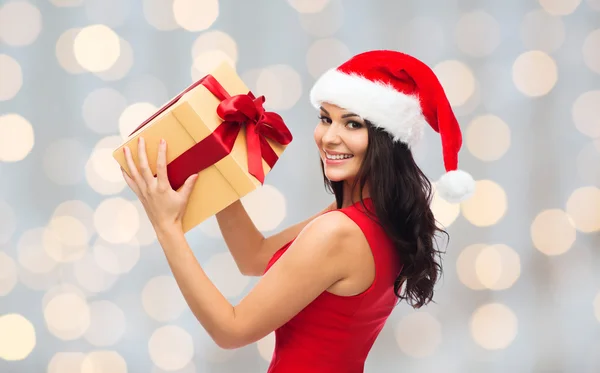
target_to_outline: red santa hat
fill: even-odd
[[[446,172],[435,185],[440,196],[449,202],[456,203],[464,200],[471,196],[474,190],[474,180],[467,172],[458,169],[458,153],[462,144],[461,130],[442,86],[434,73],[427,65],[415,58],[397,51],[375,50],[356,55],[338,67],[325,72],[317,81],[310,92],[310,102],[318,109],[324,101],[353,112],[374,125],[388,132],[394,141],[402,142],[412,148],[422,137],[425,125],[429,125],[432,129],[440,134],[443,152],[443,159]]]

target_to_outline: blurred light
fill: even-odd
[[[149,24],[158,30],[165,31],[174,30],[179,27],[175,19],[173,11],[173,5],[172,1],[158,0],[143,0],[143,10],[144,16]]]
[[[169,275],[162,275],[150,279],[143,288],[141,296],[142,300],[142,304],[145,311],[151,318],[160,322],[166,322],[173,321],[180,317],[187,308],[186,302],[174,278]]]
[[[326,7],[330,0],[286,0],[294,9],[300,13],[317,13],[321,11]]]
[[[573,223],[572,218],[567,215],[564,211],[557,209],[550,209],[543,211],[536,216],[531,226],[531,235],[534,246],[541,252],[547,255],[559,255],[564,253],[571,248],[576,239],[576,230]]]
[[[113,81],[120,80],[128,74],[134,63],[134,55],[133,50],[129,42],[122,38],[119,38],[120,48],[120,53],[117,61],[107,70],[94,73],[102,79],[106,81]]]
[[[95,346],[110,346],[118,343],[124,334],[126,322],[124,313],[118,306],[111,302],[106,300],[101,300],[90,303],[89,307],[90,309],[90,325],[84,335],[85,339],[91,344]]]
[[[473,314],[471,318],[470,327],[472,336],[476,343],[487,350],[499,350],[504,349],[510,345],[516,337],[518,330],[518,321],[516,315],[507,306],[497,303],[492,303],[479,307]]]
[[[151,336],[148,344],[149,354],[153,363],[160,368],[169,371],[177,370],[183,368],[191,362],[194,355],[194,349],[193,340],[190,334],[179,326],[172,325],[168,325],[156,329]]]
[[[521,272],[520,257],[512,248],[502,244],[486,246],[479,252],[475,261],[475,270],[481,284],[483,284],[486,288],[494,290],[504,290],[512,287],[519,277]]]
[[[471,97],[474,93],[475,89],[475,78],[470,68],[462,62],[454,60],[447,60],[437,64],[433,69],[445,91],[449,101],[452,106],[460,106],[465,104]]]
[[[239,296],[250,282],[250,278],[241,274],[233,258],[229,252],[214,254],[205,264],[203,267],[207,275],[222,294],[228,298],[234,298]]]
[[[156,232],[146,213],[142,204],[138,199],[131,201],[137,209],[139,218],[139,228],[136,234],[135,238],[140,245],[144,246],[149,245],[153,243],[157,240]]]
[[[16,162],[24,159],[31,151],[34,145],[35,141],[34,131],[32,125],[24,118],[18,114],[11,113],[0,116],[0,161],[9,162]]]
[[[261,339],[255,343],[258,350],[260,356],[267,362],[271,362],[275,346],[276,341],[274,332],[271,332]]]
[[[123,25],[131,12],[131,3],[127,1],[117,0],[86,0],[84,4],[87,17],[91,23],[104,24],[110,27],[118,27]]]
[[[48,365],[47,373],[82,373],[82,364],[86,354],[79,352],[59,352],[52,356]]]
[[[532,50],[539,50],[548,53],[558,50],[565,40],[565,26],[561,17],[552,15],[542,10],[534,10],[525,14],[521,26],[521,35],[525,48]]]
[[[11,46],[24,46],[32,44],[38,37],[42,28],[42,15],[36,6],[27,1],[10,1],[0,6],[0,41]]]
[[[497,20],[487,12],[481,10],[477,10],[463,14],[459,20],[456,29],[455,36],[457,44],[460,50],[473,57],[481,57],[489,55],[497,48],[501,40],[500,26]]]
[[[89,159],[86,164],[85,168],[86,174],[86,179],[90,186],[97,192],[104,195],[110,195],[119,193],[127,186],[122,174],[119,163],[114,159],[112,154],[114,150],[118,148],[123,142],[120,136],[110,136],[102,139],[96,144]]]
[[[525,95],[535,97],[545,95],[551,91],[557,82],[558,76],[557,66],[553,58],[544,52],[535,50],[523,53],[516,59],[513,65],[512,78],[517,89]]]
[[[118,130],[118,122],[121,114],[127,106],[127,99],[118,91],[111,88],[100,88],[92,91],[85,97],[82,108],[82,114],[86,125],[94,132],[100,134],[111,134]]]
[[[481,290],[486,288],[481,282],[476,270],[476,262],[479,255],[488,245],[482,244],[473,244],[462,250],[457,259],[456,268],[458,277],[462,284],[473,290]]]
[[[169,100],[169,96],[167,92],[167,89],[162,81],[155,77],[150,75],[142,75],[135,78],[127,78],[127,84],[123,92],[128,102],[148,102],[160,106]],[[121,112],[125,109],[126,105],[119,111]],[[114,121],[117,123],[118,119]]]
[[[433,196],[431,204],[431,209],[437,222],[443,226],[443,227],[448,228],[456,219],[460,213],[460,204],[456,203],[450,203],[442,198],[440,198],[437,192],[436,185],[432,183],[433,192]]]
[[[128,372],[126,360],[116,351],[94,351],[86,355],[81,365],[81,373],[126,373]]]
[[[57,263],[46,253],[51,252],[59,252],[62,245],[58,236],[52,231],[46,228],[33,228],[24,232],[17,243],[17,252],[19,264],[31,272],[36,273],[47,273],[54,269]]]
[[[563,16],[568,15],[574,12],[581,2],[581,0],[539,0],[540,5],[549,13],[554,15]]]
[[[86,299],[86,293],[78,287],[70,283],[63,282],[51,287],[46,291],[42,297],[42,308],[44,309],[48,306],[49,302],[60,295],[72,295],[74,294],[78,297],[82,299]]]
[[[503,217],[507,209],[507,199],[506,194],[502,187],[496,183],[490,180],[480,180],[476,182],[475,192],[471,198],[461,203],[462,215],[474,225],[481,227],[494,225]]]
[[[272,65],[262,69],[256,84],[256,94],[266,96],[265,107],[268,110],[273,110],[277,111],[291,109],[298,101],[302,94],[302,80],[299,74],[291,66],[285,65]]]
[[[592,233],[600,230],[600,189],[594,186],[580,187],[572,193],[569,198],[566,205],[566,212],[573,221],[577,230],[586,233]]]
[[[182,28],[193,32],[206,30],[211,27],[218,17],[219,13],[219,0],[173,0],[173,12],[175,20]]]
[[[15,97],[21,88],[23,82],[22,69],[18,62],[10,56],[5,54],[0,54],[0,81],[2,81],[2,85],[0,85],[0,101],[6,101]]]
[[[128,105],[119,117],[119,131],[123,140],[127,139],[134,130],[158,110],[158,108],[152,104],[147,102],[141,102]]]
[[[448,45],[445,36],[445,31],[437,19],[420,16],[416,16],[401,25],[401,30],[399,36],[399,43],[402,47],[401,49],[407,53],[425,61],[435,61],[439,59]]]
[[[307,52],[306,60],[309,73],[315,78],[317,78],[328,70],[336,67],[351,57],[350,49],[340,40],[332,38],[327,38],[325,39],[319,39],[312,43]]]
[[[76,293],[68,293],[64,292],[51,299],[45,307],[43,312],[45,321],[49,331],[58,338],[66,341],[75,340],[83,336],[90,324],[90,309],[85,299]]]
[[[442,341],[441,329],[441,325],[435,317],[426,312],[415,312],[404,316],[395,328],[395,338],[401,351],[407,355],[416,358],[424,358],[433,355],[440,345]]]
[[[600,185],[600,167],[597,166],[600,164],[600,148],[592,142],[583,147],[583,148],[579,153],[576,160],[577,168],[577,174],[581,180],[587,184],[594,185]]]
[[[301,27],[307,32],[307,33],[317,37],[324,37],[331,36],[341,28],[344,20],[344,10],[341,0],[330,0],[320,12],[314,13],[299,13]]]
[[[73,264],[73,273],[78,283],[86,290],[92,293],[99,293],[107,291],[115,284],[119,276],[109,272],[108,272],[101,268],[94,258],[93,254],[88,252],[84,255],[85,256]]]
[[[3,224],[0,224],[0,245],[4,245],[10,241],[13,235],[16,230],[16,215],[13,208],[8,203],[1,199],[0,200],[0,220]]]
[[[510,129],[506,123],[496,116],[487,114],[479,116],[473,119],[468,126],[466,133],[466,144],[470,152],[476,157],[484,161],[494,161],[500,159],[508,150],[511,140]]]
[[[262,232],[274,230],[282,223],[286,216],[286,201],[285,197],[278,189],[271,185],[265,184],[260,188],[256,189],[241,199],[241,201],[255,225]]]
[[[190,362],[190,363],[181,369],[175,370],[164,370],[156,366],[153,366],[151,373],[202,373],[202,371],[197,371],[195,365],[193,361]]]
[[[600,90],[595,90],[582,93],[575,101],[572,108],[572,115],[576,128],[583,134],[592,138],[600,138]]]
[[[131,202],[121,197],[116,197],[103,200],[94,212],[94,223],[100,237],[110,243],[126,243],[131,241],[137,232],[139,225],[139,215],[137,210]]]
[[[204,53],[215,50],[220,50],[230,57],[231,60],[237,62],[238,58],[238,49],[236,41],[226,32],[218,30],[211,30],[213,31],[208,31],[201,34],[196,38],[192,46],[191,53],[192,58],[195,59]]]
[[[109,273],[118,275],[130,272],[140,259],[140,245],[134,237],[130,242],[124,243],[112,244],[98,238],[93,247],[93,253],[95,261],[101,269]]]
[[[80,65],[87,70],[93,72],[99,72],[108,70],[116,63],[121,53],[119,36],[110,28],[101,24],[84,27],[74,38],[73,49],[75,58]]]
[[[56,42],[55,53],[58,61],[62,68],[72,74],[80,74],[86,72],[86,71],[79,63],[75,57],[73,46],[76,37],[82,29],[80,28],[70,28],[62,33]]]
[[[84,224],[75,217],[66,215],[52,217],[47,229],[52,231],[55,236],[60,240],[61,245],[47,245],[45,248],[48,255],[54,260],[58,262],[72,262],[81,259],[87,250],[90,237],[93,232],[89,232]]]
[[[26,287],[33,290],[38,291],[45,291],[57,285],[61,279],[63,269],[61,266],[57,266],[53,267],[50,271],[42,273],[38,273],[30,271],[22,266],[18,268],[18,277],[20,282]]]
[[[193,60],[191,68],[191,77],[193,81],[197,81],[215,69],[224,62],[230,65],[235,69],[236,65],[236,60],[224,51],[217,49],[212,49],[198,54]]]
[[[0,358],[9,361],[18,361],[23,360],[28,357],[35,347],[37,342],[35,329],[32,323],[22,315],[14,313],[11,313],[0,316]]]
[[[8,255],[4,252],[0,250],[0,296],[5,296],[9,294],[14,288],[17,282],[17,267],[15,261]]]
[[[59,185],[76,185],[84,179],[84,168],[87,156],[88,149],[76,138],[62,138],[50,143],[44,151],[44,155],[42,161],[43,169],[47,177],[52,181]]]

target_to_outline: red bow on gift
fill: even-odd
[[[292,136],[281,117],[277,113],[265,111],[263,107],[265,100],[264,96],[257,98],[250,92],[246,94],[231,96],[212,75],[208,75],[189,87],[133,131],[132,135],[180,99],[183,95],[201,83],[216,97],[221,101],[217,109],[217,114],[223,121],[211,134],[193,146],[167,165],[167,172],[170,183],[173,189],[178,189],[190,175],[197,173],[219,161],[231,153],[237,137],[242,128],[246,127],[246,135],[248,166],[248,172],[263,184],[265,176],[262,165],[262,158],[272,169],[279,158],[266,139],[270,139],[282,145],[288,145],[292,140]]]

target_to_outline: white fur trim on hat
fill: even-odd
[[[475,185],[474,180],[470,174],[462,170],[454,170],[446,173],[440,178],[436,184],[437,191],[442,198],[448,202],[453,203],[457,203],[466,200],[474,193]]]
[[[331,69],[323,74],[317,81],[310,92],[310,100],[313,106],[318,109],[324,101],[352,112],[373,123],[373,125],[381,128],[390,133],[394,140],[404,142],[410,147],[414,146],[423,136],[424,127],[427,123],[422,111],[418,97],[405,94],[382,82],[375,82],[354,74],[346,74],[336,69]]]

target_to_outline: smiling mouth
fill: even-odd
[[[353,157],[353,155],[351,154],[330,154],[326,152],[325,151],[325,155],[326,159],[331,160],[343,160],[348,159]]]

